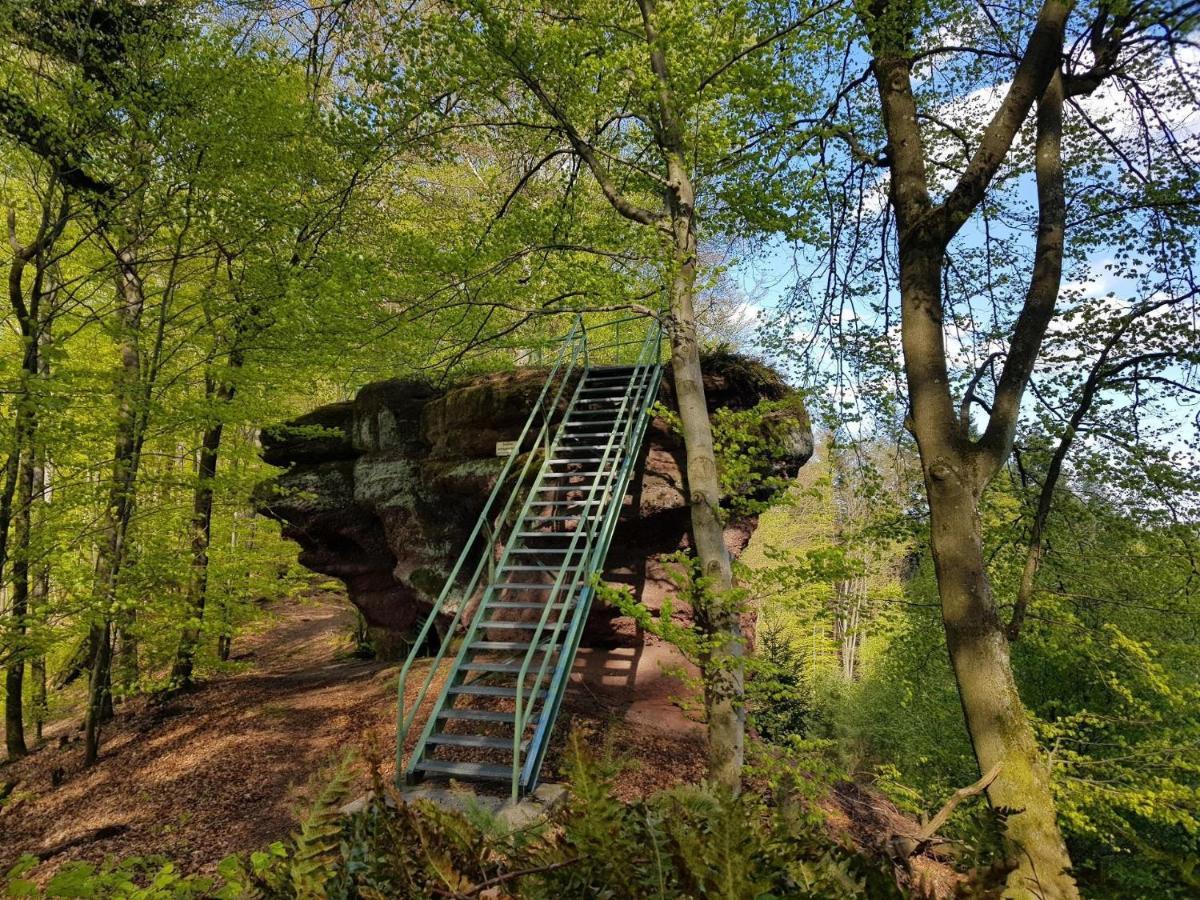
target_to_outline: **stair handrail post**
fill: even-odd
[[[590,367],[589,337],[586,324],[581,313],[578,318],[582,332],[582,338],[584,354],[584,369],[585,373]]]
[[[447,630],[447,636],[431,663],[425,680],[409,713],[405,714],[405,695],[407,679],[438,616],[453,591],[458,578],[485,526],[490,530],[490,513],[512,470],[520,450],[540,412],[542,420],[541,431],[549,431],[550,417],[542,405],[567,355],[571,351],[570,370],[574,369],[582,327],[582,315],[576,314],[569,330],[560,340],[560,349],[555,362],[518,438],[513,452],[507,457],[484,506],[437,599],[431,608],[402,668],[398,678],[397,703],[396,780],[402,779],[404,747],[409,729],[422,703],[470,598],[477,586],[484,566],[492,559],[491,546],[485,549]],[[528,472],[533,455],[528,453],[519,477],[522,481]],[[501,517],[506,517],[516,493],[514,489]],[[561,397],[565,377],[555,398],[555,405]]]

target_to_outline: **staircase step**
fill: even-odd
[[[586,552],[584,548],[580,547],[570,548],[553,547],[541,548],[532,548],[521,547],[509,549],[509,554],[534,555],[542,555],[551,553],[558,554],[568,554],[572,555]]]
[[[451,686],[448,693],[460,695],[501,697],[510,699],[516,697],[516,687],[508,687],[471,684]],[[546,689],[540,689],[537,693],[539,698],[544,697],[546,693]],[[527,698],[532,698],[532,691],[525,691],[523,695]]]
[[[538,626],[538,622],[524,622],[503,620],[499,621],[492,620],[479,623],[479,628],[506,630],[535,630]]]
[[[556,521],[572,521],[583,520],[595,522],[603,521],[604,515],[588,515],[581,513],[576,515],[546,516],[540,516],[524,520],[523,524],[528,525]]]
[[[606,501],[600,500],[557,500],[553,501],[534,501],[529,504],[530,506],[549,507],[570,506],[574,505],[579,506],[593,506],[602,504]]]
[[[550,461],[578,464],[587,461],[585,457],[594,457],[598,460],[604,459],[606,455],[615,462],[620,459],[620,445],[614,445],[615,453],[606,454],[602,451],[609,449],[607,444],[596,445],[590,444],[581,444],[577,445],[556,443],[551,449]]]
[[[413,768],[417,771],[428,773],[503,781],[510,781],[512,777],[512,768],[507,766],[488,764],[424,759],[417,763]]]
[[[555,587],[553,583],[536,582],[500,582],[490,585],[491,588],[498,590],[551,590]],[[562,588],[569,588],[570,584],[569,580],[564,580]]]
[[[525,651],[531,648],[530,642],[510,641],[477,641],[470,644],[469,649],[485,651]],[[536,652],[555,652],[558,648],[551,644],[545,644],[538,648]]]
[[[494,601],[489,604],[489,608],[516,609],[544,609],[547,604],[542,603],[504,601]],[[550,604],[550,609],[560,609],[568,604],[558,603]]]
[[[464,662],[458,667],[465,671],[478,672],[501,673],[519,674],[523,665],[522,663],[505,663],[497,662],[482,661],[478,662]]]
[[[581,568],[577,565],[573,565],[565,568],[566,575],[562,584],[569,585],[576,580],[575,575],[581,579],[583,575]],[[524,567],[531,571],[539,571],[556,576],[556,573],[563,571],[564,567],[560,566],[549,566],[545,567]],[[500,602],[526,602],[524,601],[497,601]],[[504,570],[509,571],[508,566]]]
[[[445,708],[439,714],[439,718],[472,721],[480,721],[513,724],[516,713],[509,711],[482,710],[469,708]],[[540,717],[537,713],[531,717],[530,724],[536,724]]]
[[[564,566],[556,565],[505,565],[502,571],[535,572],[549,572],[553,575],[562,570]],[[578,566],[572,566],[567,570],[569,574],[578,570]],[[564,584],[569,583],[564,581]]]
[[[541,565],[531,566],[507,564],[501,567],[500,571],[509,572],[546,572],[557,573],[563,567],[560,565]]]
[[[430,744],[461,747],[505,749],[512,751],[513,741],[509,738],[482,735],[454,734],[439,733],[431,736],[426,741]],[[526,739],[521,742],[522,748],[526,748],[530,740]]]

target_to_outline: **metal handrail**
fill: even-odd
[[[578,357],[579,345],[585,339],[582,316],[576,315],[571,327],[562,339],[559,354],[517,440],[514,450],[508,457],[470,534],[451,571],[439,596],[429,612],[400,673],[398,686],[396,771],[398,779],[402,768],[404,747],[408,731],[427,694],[430,684],[449,646],[449,640],[445,640],[430,665],[426,678],[407,717],[404,710],[404,700],[408,675],[417,659],[439,614],[453,592],[460,573],[484,530],[490,530],[491,511],[506,483],[521,449],[540,413],[543,423],[533,442],[534,448],[541,443],[544,433],[548,433],[551,413],[557,406]],[[462,593],[462,600],[447,629],[447,635],[453,634],[490,558],[494,539],[483,553],[466,589]],[[545,408],[545,401],[569,351],[572,356],[550,409]],[[527,475],[535,454],[531,448],[527,455],[516,483],[521,484]],[[517,491],[512,489],[504,509],[498,518],[501,523],[505,521]]]
[[[545,653],[525,709],[524,682],[553,607],[569,582],[568,598],[582,588],[563,647],[577,647],[582,625],[581,610],[590,605],[591,593],[585,582],[603,562],[601,548],[607,548],[621,505],[612,503],[612,487],[628,483],[632,452],[644,432],[658,377],[663,332],[656,319],[642,341],[622,341],[594,346],[582,315],[575,315],[571,328],[561,339],[560,351],[530,414],[439,597],[431,609],[401,671],[398,686],[396,779],[402,778],[404,746],[416,716],[427,697],[432,681],[448,652],[485,569],[494,572],[508,565],[516,531],[529,515],[533,491],[527,493],[521,513],[509,528],[504,527],[531,469],[536,447],[543,446],[546,456],[533,483],[537,483],[546,472],[557,442],[550,443],[550,423],[581,358],[585,373],[590,366],[593,352],[638,344],[642,345],[616,420],[625,423],[624,440],[616,443],[617,429],[610,436],[601,463],[586,494],[586,509],[606,510],[600,530],[578,527],[564,557],[517,679],[514,721],[513,784],[514,798],[520,788],[521,746],[552,654]],[[405,715],[406,682],[437,618],[448,601],[472,551],[485,532],[489,538],[465,590],[410,711]],[[495,594],[494,578],[489,578],[460,646],[452,672],[462,665]],[[510,484],[510,473],[539,415],[542,422],[499,517],[492,514],[501,490]],[[445,704],[453,680],[448,678],[414,752],[414,765],[435,728],[436,711]],[[557,695],[566,654],[560,654],[546,699],[557,709]],[[616,472],[607,473],[605,492],[597,493],[617,444],[627,453]],[[557,645],[570,605],[565,601],[552,627],[552,644]],[[596,333],[615,326],[619,338],[621,324],[646,318],[636,315],[592,326]],[[530,742],[529,765],[539,759],[545,748],[536,738]],[[577,403],[585,379],[579,378],[567,409]],[[492,550],[506,530],[502,554],[498,564]],[[556,380],[559,385],[549,406],[545,403]],[[636,419],[625,418],[632,399]],[[539,723],[538,736],[542,735],[549,722]],[[499,522],[493,535],[491,521]],[[585,534],[584,547],[577,546]]]
[[[512,784],[514,801],[520,788],[521,747],[551,656],[543,651],[541,664],[529,692],[530,706],[524,710],[525,680],[554,605],[558,602],[560,609],[552,630],[552,640],[557,642],[570,605],[568,601],[580,587],[586,590],[583,579],[573,578],[566,600],[561,600],[560,595],[564,577],[568,571],[581,572],[588,579],[603,562],[597,558],[605,542],[595,542],[595,530],[583,527],[582,520],[564,556],[564,564],[548,597],[516,681]],[[625,455],[618,473],[605,473],[615,447],[616,432],[610,435],[596,472],[585,496],[587,511],[597,501],[596,492],[604,478],[607,504],[604,523],[618,515],[620,503],[615,503],[615,485],[623,482],[626,471],[632,464],[632,438],[640,432],[641,420],[630,419],[633,428],[627,428],[620,446]],[[616,418],[618,422],[624,421],[632,399],[638,397],[636,416],[644,417],[647,409],[641,394],[650,386],[642,371],[649,373],[651,362],[657,366],[661,343],[660,329],[652,329],[641,342],[642,348]],[[580,612],[590,599],[581,594],[576,600],[574,613],[564,646],[572,645],[583,620]],[[560,671],[571,654],[560,652],[555,674],[547,693],[549,701],[560,681]],[[581,563],[571,568],[567,561],[574,556],[581,536],[586,534]],[[536,735],[530,744],[532,758],[541,750]],[[657,349],[653,360],[646,357],[652,342]],[[547,705],[543,702],[543,722],[548,722]]]

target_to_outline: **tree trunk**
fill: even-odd
[[[730,556],[724,541],[724,530],[719,506],[721,491],[702,375],[694,309],[697,243],[694,227],[694,199],[691,183],[678,155],[670,155],[670,179],[676,187],[670,202],[675,245],[675,265],[670,288],[672,371],[686,455],[686,478],[693,540],[704,584],[696,595],[705,608],[696,610],[697,622],[712,643],[701,664],[708,732],[708,777],[734,793],[740,791],[745,721],[743,643],[739,605],[734,600]]]
[[[124,696],[130,693],[135,689],[140,674],[139,645],[137,634],[137,609],[122,609],[115,620],[114,633],[114,666],[117,682]]]
[[[18,467],[17,492],[14,522],[15,551],[12,561],[12,575],[13,579],[11,616],[14,623],[13,648],[16,654],[6,670],[6,746],[9,758],[18,758],[28,754],[24,728],[24,679],[28,649],[25,645],[28,628],[29,604],[31,580],[30,575],[31,517],[35,476],[31,443],[31,411],[27,407],[32,402],[26,390],[18,402],[26,407],[17,415],[20,422],[18,443],[24,447]]]
[[[993,807],[1010,809],[1004,831],[1017,867],[1008,879],[1006,897],[1076,898],[1079,893],[1069,873],[1069,858],[1058,827],[1048,773],[1015,686],[1007,642],[986,574],[977,504],[984,488],[1011,453],[1022,398],[1053,312],[1060,284],[1064,228],[1061,156],[1062,80],[1057,74],[1070,4],[1045,0],[999,110],[993,116],[967,166],[941,204],[932,203],[919,110],[913,90],[908,3],[877,0],[859,13],[871,44],[872,63],[887,140],[890,203],[896,215],[901,299],[901,335],[910,409],[910,427],[917,440],[931,513],[931,542],[949,650],[968,730],[982,773],[1001,763],[1000,773],[986,790]],[[971,438],[968,397],[959,416],[952,399],[943,321],[942,268],[948,243],[978,208],[1035,102],[1038,106],[1035,164],[1039,214],[1034,265],[1024,305],[1014,324],[1006,358],[992,398],[987,427],[977,442]]]
[[[101,735],[100,726],[111,718],[111,622],[106,616],[101,624],[93,626],[90,639],[94,647],[93,661],[89,684],[88,701],[85,716],[85,766],[95,765],[99,757]]]
[[[6,750],[11,759],[28,754],[24,731],[24,680],[28,650],[26,643],[29,616],[31,522],[35,477],[35,456],[33,447],[37,424],[33,386],[39,374],[41,295],[45,269],[42,253],[61,230],[51,225],[51,207],[43,204],[43,215],[36,239],[28,246],[21,246],[16,239],[15,214],[10,211],[8,221],[9,237],[14,253],[8,284],[10,306],[18,322],[23,347],[20,383],[15,401],[16,411],[14,442],[4,489],[3,506],[4,549],[0,561],[0,574],[8,553],[8,529],[13,526],[16,545],[12,558],[13,587],[10,615],[13,623],[13,657],[6,669]],[[31,261],[36,263],[28,303],[25,296],[24,271]],[[15,483],[16,508],[11,507]],[[15,474],[14,483],[7,480]]]
[[[92,765],[98,760],[100,745],[100,726],[112,713],[112,615],[117,596],[118,580],[125,553],[125,540],[132,515],[143,419],[138,410],[142,380],[142,363],[139,334],[144,297],[133,251],[128,249],[118,253],[117,291],[122,332],[120,347],[121,367],[118,376],[118,405],[116,418],[112,478],[97,562],[94,594],[100,607],[101,622],[92,630],[94,653],[85,725],[85,765]]]
[[[50,500],[51,480],[50,468],[46,451],[40,441],[33,445],[34,469],[32,528],[43,535],[46,527],[46,507]],[[50,574],[50,559],[46,548],[41,546],[33,578],[31,598],[31,612],[38,625],[44,625],[49,620]],[[33,678],[33,709],[36,741],[42,742],[48,701],[45,651],[39,650],[31,659],[31,674]],[[49,349],[52,344],[53,304],[51,301],[39,327],[38,379],[44,385],[50,377]],[[53,297],[53,290],[46,296]]]
[[[170,680],[170,689],[186,688],[192,685],[196,650],[201,636],[207,593],[208,572],[215,480],[223,430],[220,412],[215,411],[216,419],[204,430],[197,465],[197,481],[193,497],[191,552],[192,556],[187,601],[189,619],[183,628]],[[206,380],[206,404],[211,410],[214,399],[223,405],[233,399],[235,389],[230,385],[218,385],[211,377]]]
[[[986,790],[992,807],[1014,810],[1006,819],[1005,836],[1014,847],[1017,870],[1006,897],[1071,898],[1079,896],[1066,872],[1071,863],[1057,823],[1048,769],[1029,723],[1012,674],[1008,643],[986,574],[976,496],[973,487],[962,480],[962,471],[934,466],[926,480],[931,506],[932,546],[949,652],[971,741],[981,770],[988,771],[999,763],[1001,773]]]
[[[31,673],[33,681],[33,714],[36,740],[39,744],[42,740],[48,701],[46,662],[44,652],[38,651],[31,660]],[[50,568],[48,558],[42,558],[38,562],[32,586],[31,602],[32,612],[38,622],[44,623],[47,619],[50,591]],[[44,461],[35,470],[35,493],[39,508],[44,502],[49,483]],[[35,525],[40,526],[44,523],[40,516]]]
[[[500,44],[499,54],[548,113],[557,121],[572,149],[593,174],[602,193],[617,213],[635,223],[654,228],[668,243],[674,265],[668,290],[673,377],[687,460],[686,468],[693,541],[706,589],[698,592],[697,624],[711,630],[712,647],[704,661],[705,700],[709,735],[709,778],[735,792],[740,789],[744,726],[743,647],[740,619],[732,591],[731,566],[719,510],[720,487],[701,373],[694,304],[697,251],[695,194],[685,161],[689,154],[683,119],[676,113],[671,74],[657,28],[655,0],[638,0],[651,72],[656,83],[658,121],[652,131],[665,171],[665,212],[648,209],[624,195],[597,152],[529,68]]]

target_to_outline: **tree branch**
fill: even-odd
[[[939,209],[943,242],[948,242],[977,208],[1035,102],[1042,96],[1058,67],[1065,33],[1065,24],[1071,5],[1060,0],[1045,0],[1032,33],[1005,98],[985,130],[979,146],[958,182]]]
[[[977,448],[988,458],[988,478],[1001,466],[1010,453],[1022,399],[1054,311],[1061,284],[1066,212],[1061,147],[1063,112],[1063,90],[1061,74],[1056,71],[1038,102],[1035,162],[1039,216],[1034,265],[1024,304],[1018,317],[993,401],[992,413]]]
[[[517,60],[501,49],[499,51],[512,67],[515,75],[529,89],[546,111],[559,123],[575,152],[585,163],[596,179],[605,197],[617,212],[626,218],[643,225],[657,226],[665,217],[664,213],[647,209],[628,199],[617,187],[606,167],[601,162],[594,148],[581,134],[565,113],[549,95],[538,79]]]

